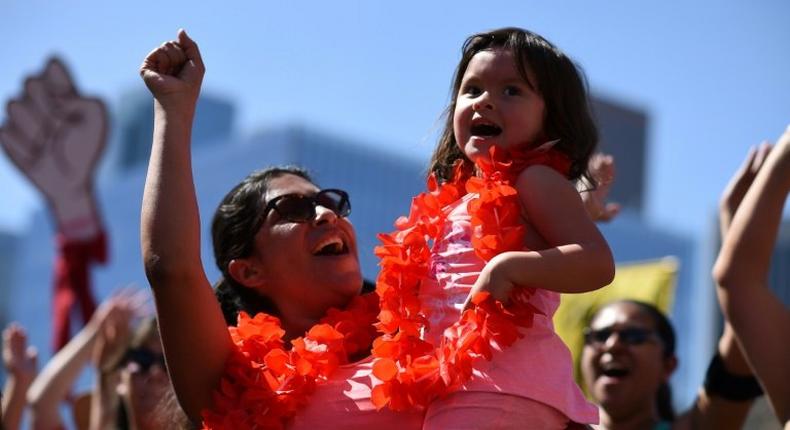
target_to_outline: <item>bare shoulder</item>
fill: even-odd
[[[518,176],[515,184],[518,190],[529,192],[529,194],[536,193],[543,196],[552,194],[558,192],[570,192],[575,195],[577,193],[571,181],[549,166],[541,165],[534,165],[528,167],[521,172]]]

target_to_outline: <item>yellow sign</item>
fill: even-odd
[[[601,307],[613,301],[627,299],[643,301],[654,305],[666,314],[670,314],[673,300],[679,263],[675,257],[666,257],[661,259],[627,264],[618,264],[614,281],[610,285],[592,292],[580,294],[563,294],[561,304],[554,316],[555,329],[571,351],[574,361],[574,371],[577,382],[581,382],[580,371],[580,358],[583,345],[583,336],[582,331],[594,313]]]

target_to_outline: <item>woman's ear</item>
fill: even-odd
[[[664,360],[664,369],[663,382],[668,383],[672,375],[676,369],[678,364],[677,356],[673,355],[672,356]]]
[[[264,284],[264,274],[260,265],[248,258],[241,258],[231,260],[228,265],[228,271],[231,277],[238,283],[243,286],[251,288],[258,288]]]

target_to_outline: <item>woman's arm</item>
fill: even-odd
[[[716,351],[721,360],[721,367],[711,364],[711,376],[700,390],[691,408],[679,416],[676,427],[681,428],[708,429],[741,429],[754,400],[754,395],[745,395],[743,387],[733,390],[723,388],[713,380],[750,381],[754,387],[754,380],[751,369],[746,361],[729,321],[725,319],[724,329]],[[724,243],[732,221],[745,195],[770,151],[770,146],[762,144],[759,148],[751,150],[741,166],[724,189],[719,205],[720,240]],[[728,391],[738,391],[733,394]]]
[[[790,328],[790,312],[768,288],[768,276],[772,254],[787,194],[790,189],[790,126],[781,137],[768,156],[735,215],[714,268],[714,276],[719,286],[717,290],[720,304],[737,337],[749,363],[760,381],[777,416],[785,425],[790,419],[790,366],[790,340],[787,335]]]
[[[100,306],[82,330],[57,353],[48,362],[33,382],[27,393],[27,399],[31,406],[31,427],[35,429],[47,430],[62,427],[59,409],[61,403],[65,401],[75,381],[86,364],[90,359],[93,346],[99,332],[114,318],[118,318],[120,314],[132,313],[134,307],[127,296],[115,296]]]
[[[89,424],[89,428],[93,430],[100,430],[110,428],[116,423],[119,399],[116,391],[119,380],[119,372],[118,365],[122,363],[123,355],[129,346],[132,312],[122,312],[111,318],[97,334],[97,338],[91,351],[94,368],[94,387],[91,393]]]
[[[139,72],[154,97],[155,114],[153,143],[144,192],[141,219],[141,245],[146,273],[153,290],[167,366],[180,404],[193,422],[200,422],[200,410],[211,406],[211,393],[218,385],[232,345],[220,308],[205,275],[200,255],[200,224],[192,175],[190,145],[192,122],[204,72],[204,66],[197,45],[181,30],[176,41],[167,42],[154,50],[146,58]]]

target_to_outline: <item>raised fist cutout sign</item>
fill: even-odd
[[[93,180],[98,161],[105,147],[108,133],[108,116],[104,103],[99,99],[80,95],[63,62],[56,58],[51,58],[41,73],[29,76],[25,81],[20,95],[7,103],[5,120],[0,129],[0,144],[8,157],[44,196],[52,212],[58,231],[58,255],[55,268],[54,315],[54,342],[56,350],[69,340],[69,312],[75,304],[79,304],[85,322],[95,310],[95,302],[90,291],[88,270],[91,262],[106,262],[106,244],[94,193]]]

